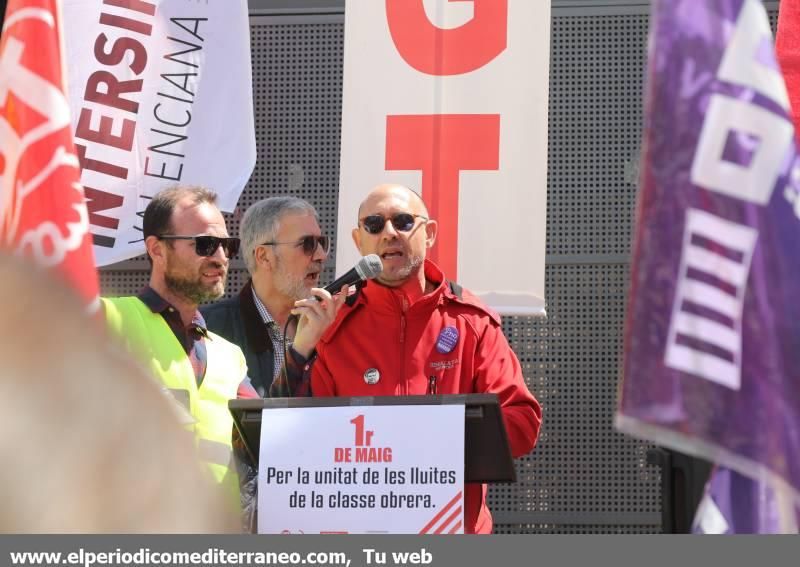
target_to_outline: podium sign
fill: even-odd
[[[259,465],[259,533],[463,533],[464,405],[400,405],[287,408],[268,408],[263,410]]]

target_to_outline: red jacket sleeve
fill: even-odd
[[[525,384],[519,361],[508,343],[499,326],[492,321],[486,326],[477,346],[476,361],[476,393],[495,393],[498,397],[513,457],[517,458],[530,452],[536,444],[541,424],[542,414],[540,405]]]

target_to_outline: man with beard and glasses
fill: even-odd
[[[338,313],[333,324],[316,315],[318,308],[314,299],[297,301],[295,311],[304,325],[298,332],[292,355],[287,362],[287,372],[274,384],[275,395],[309,395],[318,396],[364,396],[493,393],[498,396],[513,456],[519,457],[531,451],[536,443],[541,422],[541,407],[526,386],[519,361],[503,335],[500,318],[468,291],[447,280],[441,270],[426,257],[427,250],[434,244],[437,233],[437,222],[431,218],[422,199],[406,187],[387,184],[376,187],[361,204],[352,237],[362,255],[378,254],[383,264],[381,275],[361,286],[358,296],[343,307],[336,305]],[[464,526],[467,533],[490,533],[493,529],[491,515],[486,505],[486,485],[468,483],[465,492]],[[307,346],[320,336],[315,350]]]
[[[176,186],[158,193],[147,206],[143,219],[143,234],[151,271],[149,283],[137,297],[103,298],[104,313],[109,327],[123,342],[125,347],[134,354],[189,412],[194,421],[190,426],[196,437],[199,457],[208,465],[214,480],[225,488],[236,508],[240,508],[239,481],[233,457],[232,439],[233,421],[227,405],[229,400],[250,393],[255,396],[249,384],[244,356],[237,346],[208,330],[198,307],[200,303],[216,299],[223,295],[230,260],[238,251],[239,239],[229,237],[223,217],[216,205],[216,193],[202,187]]]
[[[319,282],[320,274],[329,251],[329,238],[321,234],[317,212],[311,204],[297,197],[281,196],[260,200],[249,207],[242,218],[239,235],[242,243],[242,253],[250,279],[237,296],[205,307],[201,310],[210,329],[239,346],[245,355],[252,385],[261,397],[267,397],[274,378],[279,374],[284,362],[284,352],[293,342],[295,329],[290,325],[288,338],[282,334],[297,300],[309,298]],[[333,320],[337,301],[318,302],[310,315],[322,318],[322,325]],[[301,343],[297,346],[304,350],[314,346]],[[325,298],[331,298],[324,290],[319,290]],[[310,340],[315,341],[319,338],[311,336]],[[303,334],[307,341],[310,335]]]

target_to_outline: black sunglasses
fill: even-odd
[[[299,240],[294,242],[276,242],[276,241],[261,243],[265,246],[270,245],[283,245],[292,244],[296,246],[302,246],[304,253],[308,256],[313,256],[316,251],[318,246],[322,246],[323,252],[327,253],[329,248],[330,240],[328,236],[320,236],[308,235],[303,237]]]
[[[379,214],[369,215],[359,220],[369,234],[378,234],[382,232],[387,221],[389,219],[396,231],[404,232],[408,232],[414,227],[416,218],[421,218],[426,221],[430,219],[422,215],[407,213],[398,213],[387,219],[387,218]]]
[[[240,246],[240,239],[233,237],[220,237],[203,235],[199,236],[165,235],[160,235],[156,238],[163,240],[192,240],[195,244],[195,251],[197,255],[205,257],[214,255],[219,247],[222,246],[226,256],[229,259],[235,257],[239,250]]]

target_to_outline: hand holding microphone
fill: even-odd
[[[292,314],[300,317],[293,344],[295,351],[307,359],[315,348],[318,341],[333,321],[347,298],[347,288],[361,281],[374,278],[380,274],[383,267],[380,258],[377,254],[371,254],[361,258],[356,266],[324,288],[315,288],[311,289],[312,297],[297,301]]]

